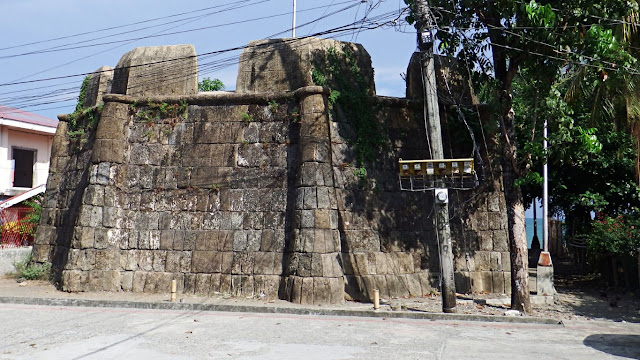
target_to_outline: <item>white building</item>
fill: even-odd
[[[49,168],[52,142],[59,121],[9,107],[0,106],[0,200],[13,196],[40,185],[46,184]]]

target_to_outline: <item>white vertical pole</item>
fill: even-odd
[[[543,252],[549,253],[548,242],[549,231],[548,208],[548,157],[547,155],[548,143],[547,139],[548,135],[548,123],[546,118],[544,122],[543,137],[543,149],[546,159],[543,166]]]
[[[292,37],[295,38],[296,36],[296,0],[293,0],[293,9],[292,28]]]

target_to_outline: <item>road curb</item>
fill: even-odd
[[[166,310],[207,311],[232,312],[243,312],[277,314],[338,316],[347,316],[381,318],[417,319],[428,320],[463,321],[514,323],[549,325],[563,325],[561,321],[548,318],[541,318],[521,316],[502,316],[463,314],[432,313],[413,311],[383,311],[348,309],[334,309],[264,306],[217,304],[211,304],[156,302],[147,302],[111,300],[64,299],[52,298],[13,297],[0,297],[0,303],[7,304],[37,305],[79,307],[120,308]]]

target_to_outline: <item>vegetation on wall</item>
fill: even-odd
[[[87,88],[90,81],[90,76],[86,76],[83,81],[80,90],[77,103],[74,112],[69,115],[68,130],[67,134],[71,140],[76,140],[79,142],[78,147],[81,148],[88,140],[88,136],[85,136],[88,131],[96,129],[100,118],[103,107],[103,104],[92,107],[88,107],[85,105]]]
[[[385,130],[378,121],[376,116],[379,108],[373,104],[372,92],[363,75],[357,63],[357,59],[351,50],[340,51],[333,48],[328,48],[326,58],[323,62],[317,61],[312,72],[312,80],[316,85],[329,87],[331,92],[328,98],[330,110],[335,113],[338,108],[344,115],[348,123],[354,130],[355,138],[350,139],[355,154],[356,168],[353,173],[358,177],[360,185],[364,185],[366,181],[366,162],[375,161],[378,157],[379,152],[385,147],[387,138]]]
[[[181,102],[171,104],[164,102],[160,103],[152,102],[148,102],[144,105],[133,102],[129,107],[130,111],[134,117],[135,121],[146,123],[150,128],[157,123],[166,123],[175,126],[181,119],[184,120],[187,116],[188,105],[186,101],[179,101]]]

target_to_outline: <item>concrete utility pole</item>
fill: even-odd
[[[428,117],[427,122],[432,159],[444,159],[441,128],[440,123],[436,81],[433,52],[433,36],[427,12],[428,6],[425,1],[419,0],[415,2],[415,9],[419,19],[418,40],[420,54],[424,93]],[[448,313],[456,312],[456,294],[454,276],[453,258],[448,209],[448,191],[441,182],[434,191],[435,211],[435,218],[434,222],[439,249],[442,280],[442,285],[441,289],[443,312]]]
[[[296,36],[296,11],[297,13],[296,4],[296,0],[293,0],[293,8],[292,27],[292,38],[295,38]]]

